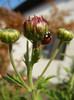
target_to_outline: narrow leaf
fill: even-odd
[[[2,75],[2,77],[10,83],[14,83],[14,81],[13,81],[9,78],[5,76]]]
[[[7,73],[8,77],[4,76],[1,76],[10,83],[12,84],[16,84],[20,87],[22,87],[21,82],[20,83],[17,79],[13,79],[15,78],[13,77],[9,74],[8,75]]]
[[[45,79],[48,80],[52,78],[57,77],[54,75],[50,76],[49,76]]]
[[[33,52],[31,62],[32,67],[35,63],[37,63],[40,58],[41,46],[40,46],[35,53],[33,50]]]

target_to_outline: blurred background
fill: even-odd
[[[43,16],[47,19],[49,26],[49,31],[53,33],[53,35],[51,43],[47,45],[43,46],[42,47],[41,55],[40,56],[41,58],[37,64],[35,64],[33,71],[33,78],[35,79],[38,77],[45,67],[56,48],[58,44],[59,39],[56,39],[55,34],[54,34],[58,28],[63,27],[74,32],[74,0],[0,0],[0,30],[4,28],[13,28],[19,30],[21,33],[21,36],[19,40],[15,43],[14,44],[13,48],[14,54],[14,58],[16,62],[17,67],[19,71],[22,71],[22,69],[26,68],[23,62],[23,55],[26,51],[26,39],[22,34],[23,33],[22,28],[22,24],[25,19],[30,16],[34,16],[34,14],[38,16]],[[65,67],[69,69],[70,72],[71,68],[71,64],[74,63],[74,60],[71,59],[71,56],[73,59],[74,55],[74,38],[69,44],[65,43],[61,46],[60,51],[57,55],[53,62],[51,63],[50,68],[49,67],[46,73],[45,72],[45,77],[47,77],[49,75],[56,75],[59,73],[58,71],[60,67],[60,75],[61,79],[64,79],[66,76],[66,72],[63,67]],[[10,63],[9,57],[7,51],[8,53],[8,45],[5,44],[0,41],[0,73],[4,73],[3,74],[9,71],[9,72],[13,72],[13,69]],[[58,83],[60,80],[59,81],[57,77],[53,79],[51,79],[51,82],[56,83]],[[31,49],[32,45],[29,41],[29,50],[31,54]],[[62,53],[63,53],[68,56],[63,56]],[[74,72],[74,69],[73,70]],[[68,77],[67,78],[68,80]]]

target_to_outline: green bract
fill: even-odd
[[[74,37],[74,36],[73,32],[69,31],[64,28],[59,28],[61,29],[57,30],[56,35],[57,33],[57,38],[61,40],[62,41],[71,41]]]
[[[20,35],[20,32],[18,30],[12,29],[4,29],[0,31],[0,40],[3,42],[8,43],[12,43],[19,39]]]

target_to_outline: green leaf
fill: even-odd
[[[45,93],[47,98],[51,100],[69,100],[68,95],[66,95],[66,93],[62,91],[56,90],[58,89],[52,89],[54,90],[49,90]]]
[[[45,79],[48,80],[52,78],[57,77],[54,75],[50,76],[49,76]]]
[[[37,63],[40,58],[41,46],[39,48],[38,47],[36,52],[34,52],[34,51],[33,49],[32,56],[31,63],[32,67],[35,63]]]
[[[7,72],[7,76],[11,78],[14,78],[8,73]]]
[[[38,85],[37,84],[37,88],[39,91],[40,89],[42,93],[50,84],[49,80],[48,80],[43,77],[42,77]]]
[[[50,84],[49,79],[56,77],[55,76],[54,74],[53,76],[49,76],[46,78],[42,77],[39,82],[37,86],[37,89],[41,91],[41,93],[45,91],[45,90],[51,83]],[[47,90],[46,89],[46,91],[47,91]]]
[[[13,73],[13,78],[8,72],[7,74],[8,78],[9,78],[19,83],[20,85],[21,83],[21,82],[19,78],[19,77],[14,74]]]
[[[13,73],[13,77],[15,80],[16,81],[20,83],[22,82],[20,80],[19,77],[14,74]]]
[[[12,84],[16,84],[20,87],[22,87],[22,85],[18,77],[13,74],[13,78],[10,74],[7,73],[7,77],[5,76],[1,76],[10,83]]]

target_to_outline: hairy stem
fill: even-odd
[[[33,100],[35,100],[35,90],[32,88],[34,87],[33,84],[32,73],[33,67],[32,63],[30,63],[29,72],[28,70],[29,74],[29,77],[28,75],[29,79],[29,84],[32,91],[30,92],[31,98]],[[32,52],[31,61],[32,61],[33,52],[34,48],[32,48]],[[33,47],[34,47],[34,46],[33,45]]]
[[[27,76],[29,76],[29,43],[27,39],[27,50],[26,48],[27,52],[27,56],[26,54],[27,58]]]
[[[33,100],[35,100],[35,91],[33,90],[33,86],[32,73],[32,67],[30,65],[29,74],[29,81],[30,87],[32,91],[30,92],[31,98]]]
[[[46,71],[53,60],[57,54],[62,43],[62,41],[60,41],[58,46],[54,53],[53,54],[53,55],[49,61],[45,68],[39,77],[39,78],[36,83],[35,85],[35,89],[36,88],[40,80],[43,76]]]
[[[15,65],[13,57],[12,44],[9,44],[9,51],[11,63],[14,69],[14,70],[18,76],[24,87],[27,91],[30,91],[29,87],[28,87],[22,78],[20,74],[17,70]]]

